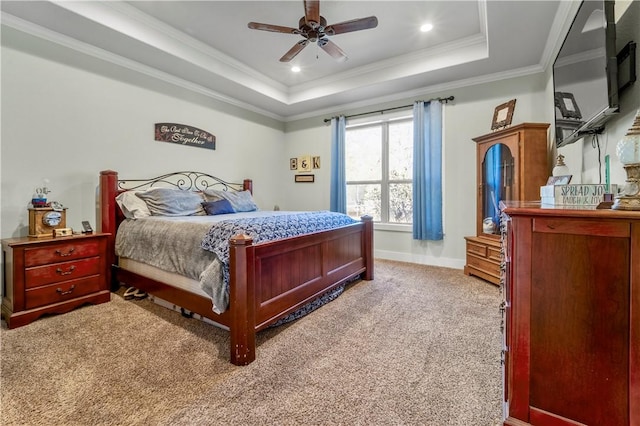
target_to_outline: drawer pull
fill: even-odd
[[[60,288],[57,288],[56,291],[57,292],[61,295],[67,295],[72,293],[75,288],[75,285],[72,285],[68,291],[64,291]]]
[[[67,271],[63,271],[61,268],[57,268],[56,271],[59,275],[68,275],[72,274],[75,269],[76,269],[75,265],[71,265]]]
[[[63,257],[71,256],[75,249],[74,247],[71,247],[67,253],[61,253],[63,252],[59,249],[55,250],[55,254],[60,256]]]

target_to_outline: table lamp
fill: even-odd
[[[616,153],[625,170],[627,177],[622,193],[616,197],[611,209],[622,210],[640,210],[640,109],[636,115],[632,125],[624,137],[618,143],[616,147]]]

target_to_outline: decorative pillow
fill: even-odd
[[[212,190],[210,189],[205,191],[205,198],[209,201],[213,201],[221,199],[225,199],[229,201],[235,212],[245,212],[259,210],[253,199],[250,191],[228,191]]]
[[[135,194],[144,201],[152,215],[157,216],[179,216],[202,215],[206,214],[202,206],[203,198],[200,193],[184,190],[169,188],[153,188],[146,191]]]
[[[137,196],[137,192],[132,191],[128,191],[119,194],[116,198],[116,201],[126,218],[132,219],[136,219],[151,216],[151,213],[148,208],[146,202]]]
[[[225,199],[220,200],[203,202],[202,205],[206,211],[207,215],[217,215],[221,214],[236,213],[229,201]]]

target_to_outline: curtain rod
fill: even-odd
[[[348,115],[344,118],[348,118],[366,115],[379,113],[383,113],[389,111],[406,108],[414,106],[412,105],[407,105],[378,110],[363,113]],[[427,102],[436,101],[436,100],[441,102],[448,103],[448,101],[452,101],[455,99],[454,96],[449,96],[445,98],[433,98],[426,101]],[[324,119],[324,123],[330,122],[333,117],[332,118]]]

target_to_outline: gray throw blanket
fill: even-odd
[[[201,241],[211,226],[211,222],[202,221],[196,222],[158,219],[159,218],[136,220],[125,220],[121,224],[116,237],[115,249],[116,255],[134,260],[143,263],[199,281],[203,290],[213,299],[215,307],[214,311],[224,312],[227,306],[224,302],[221,265],[214,253],[201,249]],[[219,289],[218,294],[214,294],[214,289]]]

